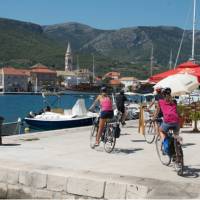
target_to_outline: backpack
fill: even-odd
[[[117,125],[114,125],[113,129],[115,138],[119,138],[120,136],[121,130],[119,124],[115,124]]]

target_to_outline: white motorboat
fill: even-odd
[[[47,111],[38,115],[32,116],[31,116],[24,118],[25,122],[31,127],[35,129],[50,130],[55,129],[59,129],[77,127],[90,125],[92,124],[94,119],[97,115],[96,113],[93,113],[86,110],[85,103],[84,99],[78,99],[72,109],[68,110],[63,110],[63,112],[58,113],[54,112],[57,110]],[[58,110],[61,111],[61,109]]]

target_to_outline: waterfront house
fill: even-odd
[[[137,78],[133,77],[122,77],[121,79],[120,77],[120,82],[123,84],[126,89],[131,86],[132,87],[136,87],[138,85],[139,81]]]
[[[79,69],[74,71],[77,77],[78,81],[78,83],[84,83],[88,84],[93,81],[91,80],[92,76],[92,73],[87,69],[81,68],[83,69]]]
[[[118,72],[108,72],[108,73],[104,75],[103,79],[107,79],[105,78],[111,79],[118,80],[120,76],[120,73]]]
[[[45,66],[42,64],[39,63],[31,67],[30,72],[30,80],[34,87],[34,91],[37,92],[39,92],[45,90],[49,91],[54,91],[56,89],[57,75],[56,71],[51,70],[46,66]]]
[[[75,73],[76,72],[67,70],[65,71],[56,71],[57,73],[57,79],[59,82],[59,84],[60,86],[69,87],[73,85],[76,85],[77,83],[77,78]]]
[[[27,91],[28,84],[28,80],[29,76],[30,75],[29,70],[16,69],[10,66],[8,67],[4,67],[0,69],[0,90],[3,92],[23,92]]]
[[[66,86],[64,87],[69,87],[80,84],[86,83],[86,84],[90,83],[91,72],[87,69],[78,69],[80,70],[76,70],[70,71],[71,70],[63,71],[57,71],[57,76],[59,81],[61,81],[61,85]]]

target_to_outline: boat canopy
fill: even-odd
[[[82,116],[87,114],[87,109],[86,108],[84,99],[78,99],[72,109],[72,115],[77,116]]]

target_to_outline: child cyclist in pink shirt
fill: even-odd
[[[169,130],[169,129],[173,129],[175,133],[178,133],[179,131],[179,118],[177,110],[177,106],[176,102],[173,101],[171,94],[171,90],[170,88],[166,88],[162,90],[162,94],[164,98],[165,99],[161,99],[158,101],[158,105],[155,116],[156,117],[160,110],[162,111],[163,115],[163,121],[159,129],[160,133],[160,136],[163,142],[164,146],[164,149],[167,153],[168,145],[167,134]]]

